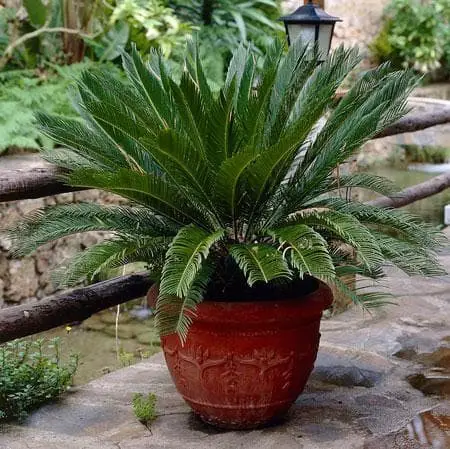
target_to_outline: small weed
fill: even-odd
[[[133,397],[132,404],[133,410],[136,417],[142,424],[147,424],[153,421],[157,416],[155,408],[156,406],[156,396],[152,393],[150,393],[146,396],[140,393],[135,393]]]

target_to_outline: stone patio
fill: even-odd
[[[389,306],[371,315],[364,315],[360,310],[353,308],[337,316],[323,321],[321,346],[315,370],[304,393],[299,397],[286,420],[278,426],[249,432],[222,432],[203,424],[194,417],[175,390],[165,366],[162,354],[158,354],[146,361],[110,374],[73,390],[60,402],[48,405],[35,412],[24,425],[6,425],[0,429],[0,449],[180,449],[236,449],[286,449],[290,448],[319,449],[333,449],[450,448],[450,277],[436,279],[408,278],[397,272],[391,272],[388,279],[389,288],[397,295],[398,306]],[[155,393],[158,399],[157,409],[159,416],[148,428],[137,421],[132,412],[131,399],[134,392]],[[450,255],[442,255],[442,262],[450,269]],[[409,380],[424,391],[436,394],[427,396],[410,385]]]

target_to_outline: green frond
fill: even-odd
[[[304,44],[299,38],[291,44],[285,57],[280,64],[273,87],[270,100],[270,105],[267,117],[267,132],[269,145],[273,145],[286,126],[302,89],[306,82],[317,67],[317,53],[314,49],[310,49],[308,44]]]
[[[143,262],[148,264],[153,268],[161,268],[163,262],[163,258],[171,239],[164,237],[142,237],[122,236],[122,237],[99,243],[75,255],[67,264],[60,267],[54,272],[53,277],[54,282],[60,287],[70,287],[78,284],[86,280],[92,282],[96,275],[105,272],[110,269],[119,267],[130,263],[139,262]]]
[[[370,268],[380,266],[383,262],[383,258],[379,247],[376,240],[367,228],[362,224],[352,215],[331,210],[319,211],[312,210],[310,211],[306,210],[305,212],[294,215],[289,221],[310,226],[317,232],[327,235],[329,239],[335,239],[351,245],[356,251],[357,257],[363,264]]]
[[[281,254],[277,249],[270,245],[256,244],[243,244],[230,246],[229,251],[231,255],[245,275],[250,286],[257,282],[268,282],[272,280],[282,278],[289,279],[293,276]]]
[[[133,168],[137,166],[148,171],[153,170],[154,164],[148,154],[138,150],[134,151],[129,155],[120,148],[114,143],[112,143],[110,138],[93,125],[89,125],[78,120],[42,113],[38,113],[36,116],[40,131],[45,135],[53,140],[57,143],[72,150],[75,154],[89,160],[99,168],[110,171],[120,168]]]
[[[335,277],[335,270],[333,261],[329,253],[327,243],[321,235],[308,226],[299,224],[285,227],[269,231],[270,235],[279,242],[280,248],[283,252],[283,256],[299,273],[301,279],[306,274],[326,281]]]
[[[177,333],[183,344],[186,340],[188,331],[194,317],[197,305],[202,301],[212,274],[214,270],[214,266],[207,260],[202,266],[195,276],[194,280],[185,297],[181,298],[174,296],[168,296],[160,295],[157,303],[156,324],[161,336]]]
[[[351,300],[356,305],[360,306],[362,309],[370,312],[371,309],[378,308],[385,305],[391,304],[395,305],[394,296],[390,293],[386,291],[373,291],[372,287],[359,288],[355,290],[350,288],[339,278],[335,278],[332,283],[339,292]]]
[[[163,218],[156,215],[146,208],[122,206],[104,206],[93,203],[81,203],[75,204],[59,205],[33,211],[26,216],[23,221],[10,231],[10,236],[13,242],[14,256],[25,256],[44,244],[72,234],[94,231],[107,231],[121,234],[151,236],[172,236],[176,234],[178,228]]]
[[[143,206],[150,208],[153,212],[166,218],[176,225],[181,225],[199,222],[201,223],[200,218],[201,211],[195,208],[179,190],[168,182],[163,177],[152,174],[141,174],[128,170],[122,169],[113,173],[94,170],[78,170],[73,172],[68,175],[68,181],[73,186],[89,188],[98,188],[115,193],[131,200]]]
[[[432,249],[444,246],[448,243],[447,238],[434,226],[423,222],[417,217],[407,212],[400,210],[382,208],[354,201],[347,201],[341,198],[335,197],[323,199],[310,203],[310,207],[329,207],[339,212],[352,215],[359,221],[372,228],[376,226],[385,233],[390,233],[397,238],[408,241],[421,247]]]
[[[147,100],[148,107],[152,109],[152,114],[155,118],[155,121],[161,129],[166,128],[172,123],[172,113],[170,109],[171,102],[169,101],[168,92],[164,89],[159,72],[159,64],[151,64],[145,65],[134,44],[130,54],[123,53],[122,58],[123,66],[129,80],[132,84],[143,100]],[[152,51],[151,56],[152,61],[159,61],[160,55]]]
[[[224,236],[224,230],[218,230],[213,233],[209,233],[193,225],[189,225],[181,229],[174,238],[167,253],[165,263],[162,272],[160,288],[160,294],[162,297],[169,296],[176,296],[183,299],[189,292],[198,272],[200,271],[203,263],[208,257],[211,247]]]
[[[50,149],[40,149],[40,156],[46,161],[57,166],[68,170],[73,169],[77,170],[80,169],[94,169],[98,168],[98,162],[94,161],[71,150],[67,148],[54,148]]]
[[[259,218],[258,213],[264,208],[264,204],[273,196],[286,177],[300,148],[316,123],[324,113],[333,100],[335,92],[345,77],[361,60],[356,49],[344,50],[341,46],[333,55],[314,72],[299,94],[292,112],[290,121],[283,134],[275,144],[261,152],[261,156],[248,171],[248,178],[252,187],[249,197],[249,202],[251,206],[249,230],[253,231],[253,223]]]
[[[170,80],[170,87],[174,105],[178,111],[177,116],[180,122],[179,128],[192,143],[192,148],[199,152],[206,161],[207,159],[205,144],[208,132],[208,116],[204,102],[205,100],[200,94],[198,87],[188,73],[185,70],[178,85],[175,81]]]
[[[240,214],[239,209],[244,194],[243,190],[242,175],[248,167],[255,159],[255,153],[251,147],[249,150],[240,152],[227,159],[221,164],[216,176],[215,185],[215,197],[222,206],[222,212],[226,218],[230,219],[235,231],[237,232],[237,218]]]
[[[338,177],[334,177],[329,185],[329,190],[331,191],[336,190],[341,188],[344,189],[360,188],[369,190],[385,196],[389,196],[394,194],[399,191],[398,186],[386,177],[376,175],[369,173],[355,173],[353,174],[340,176]]]
[[[410,276],[416,275],[429,276],[443,276],[447,274],[445,270],[439,263],[435,254],[419,245],[410,243],[376,231],[371,232],[377,240],[383,255],[385,259],[393,264]]]
[[[224,89],[226,94],[228,94],[231,88],[234,92],[234,101],[235,109],[239,114],[242,110],[242,105],[245,105],[249,100],[252,90],[256,73],[256,59],[250,48],[241,44],[233,53],[232,58],[228,67]],[[235,83],[235,87],[231,86]]]

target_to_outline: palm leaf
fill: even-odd
[[[123,169],[112,173],[104,172],[93,170],[78,170],[73,172],[68,175],[68,181],[72,186],[90,188],[99,188],[122,196],[151,209],[155,213],[168,219],[173,223],[179,225],[187,224],[191,222],[201,222],[199,219],[203,211],[198,209],[191,203],[187,199],[179,190],[168,182],[163,177],[152,174],[139,174],[132,171]]]
[[[122,237],[99,243],[74,256],[67,265],[64,265],[56,270],[53,275],[53,279],[59,287],[70,287],[78,284],[86,280],[91,281],[98,275],[110,269],[119,267],[130,263],[139,262],[143,262],[148,264],[153,267],[161,268],[163,257],[171,239],[165,238],[157,238],[122,236]]]
[[[310,211],[306,210],[293,216],[290,220],[294,222],[312,227],[317,232],[328,234],[329,238],[337,239],[354,247],[357,253],[358,259],[369,268],[381,265],[383,261],[381,251],[375,239],[368,229],[355,218],[352,215],[330,210],[320,211]]]
[[[13,229],[10,234],[14,244],[14,252],[16,256],[29,254],[40,246],[44,244],[72,234],[94,231],[106,231],[131,235],[139,234],[147,237],[172,236],[176,234],[177,228],[173,224],[154,214],[146,208],[122,206],[104,206],[96,204],[82,203],[78,204],[59,205],[37,210],[27,215],[24,220]]]
[[[181,298],[174,296],[170,296],[160,295],[158,299],[157,305],[156,324],[161,336],[177,333],[183,344],[186,340],[188,331],[194,317],[197,305],[201,302],[214,269],[213,265],[207,261],[202,266],[195,276],[194,280],[185,297]]]
[[[308,226],[304,225],[293,225],[269,231],[270,235],[280,243],[284,256],[295,269],[299,271],[299,275],[302,279],[305,274],[324,280],[332,279],[335,275],[335,271],[333,261],[329,253],[327,243],[321,235]]]
[[[209,233],[193,225],[189,225],[181,229],[174,238],[170,247],[167,253],[166,260],[163,268],[160,289],[161,296],[176,296],[183,299],[188,293],[203,263],[208,257],[210,249],[216,242],[222,238],[224,234],[224,230],[218,230],[213,233]]]
[[[274,279],[282,278],[289,279],[293,276],[280,252],[272,246],[263,244],[252,244],[242,245],[232,245],[229,249],[231,255],[237,263],[239,267],[244,273],[250,286],[257,282],[268,282]]]

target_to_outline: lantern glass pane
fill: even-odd
[[[289,40],[292,44],[296,39],[300,37],[304,43],[308,43],[313,44],[315,40],[315,25],[304,24],[300,24],[289,23],[287,26],[289,36]]]
[[[329,52],[330,48],[332,33],[334,28],[333,24],[321,24],[319,30],[319,46],[320,60],[325,60]]]

